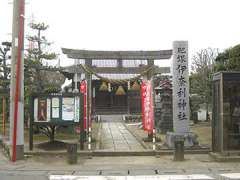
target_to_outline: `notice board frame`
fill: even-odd
[[[83,116],[84,105],[83,98],[83,94],[81,93],[43,93],[39,94],[35,93],[30,95],[30,118],[29,137],[29,150],[33,151],[33,134],[34,136],[33,130],[34,126],[44,126],[49,125],[68,126],[74,126],[79,125],[80,127],[80,143],[82,144],[84,140],[83,139],[84,132],[83,121],[84,117]],[[52,118],[52,111],[50,117],[51,117],[50,121],[44,122],[37,121],[39,122],[34,121],[34,102],[35,98],[42,98],[49,99],[56,98],[57,96],[60,100],[61,99],[59,102],[59,118]],[[62,120],[62,100],[64,98],[68,98],[68,97],[72,98],[79,97],[79,120],[78,122],[72,121],[68,121]]]

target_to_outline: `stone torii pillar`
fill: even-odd
[[[168,132],[166,138],[167,145],[170,147],[174,147],[174,140],[179,136],[183,137],[184,139],[184,145],[190,147],[188,146],[193,146],[196,142],[196,136],[192,133],[190,131],[189,123],[190,119],[189,104],[189,84],[188,51],[188,42],[186,41],[174,41],[173,44],[173,60],[172,64],[173,86],[173,132]]]

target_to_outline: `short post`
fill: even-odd
[[[184,137],[182,136],[175,136],[174,143],[174,161],[183,161],[184,159]]]
[[[77,143],[70,143],[68,144],[67,145],[67,160],[69,164],[76,164],[77,162]]]
[[[156,129],[153,129],[153,136],[152,140],[153,146],[153,151],[157,150],[156,149]]]
[[[89,131],[88,142],[88,150],[91,150],[91,127],[89,127]]]

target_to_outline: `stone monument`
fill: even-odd
[[[174,146],[174,142],[176,138],[180,136],[185,138],[184,139],[184,146],[189,147],[190,147],[196,144],[196,135],[190,132],[189,122],[190,118],[189,105],[189,81],[188,58],[188,42],[186,41],[174,41],[173,44],[173,60],[172,64],[173,84],[173,132],[168,132],[166,138],[166,142],[169,148],[175,147]]]

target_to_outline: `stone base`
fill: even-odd
[[[234,155],[235,154],[231,155],[233,154],[226,154],[214,152],[210,152],[209,155],[214,161],[221,162],[240,162],[240,157],[239,153]]]
[[[3,140],[1,133],[0,136],[0,146],[2,144]]]
[[[16,160],[23,160],[24,158],[24,145],[16,145]],[[5,145],[6,147],[7,149],[8,147],[9,154],[12,159],[12,145],[11,147],[9,140],[8,143],[7,141]]]
[[[7,157],[9,157],[11,160],[12,156],[12,146],[9,141],[3,141],[2,145],[3,149],[3,151]],[[24,145],[16,145],[16,160],[23,160],[24,158]]]
[[[174,143],[175,139],[176,139],[180,137],[184,138],[184,147],[188,147],[188,148],[198,145],[199,143],[197,139],[197,135],[191,132],[185,133],[181,133],[167,132],[166,137],[165,144],[170,148],[174,148]]]
[[[24,145],[17,145],[16,148],[16,160],[23,160],[24,158]]]

